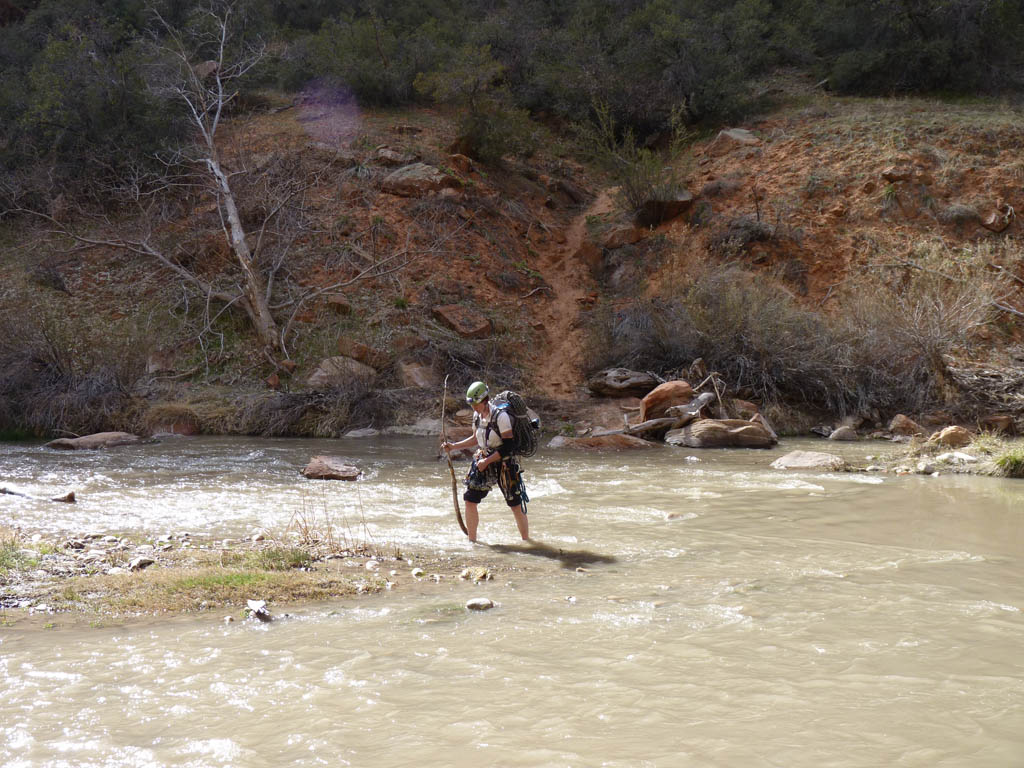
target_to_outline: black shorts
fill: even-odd
[[[463,497],[464,501],[479,504],[489,492],[488,490],[471,489],[467,489],[464,493]],[[517,493],[510,498],[506,498],[506,502],[510,508],[522,505],[522,497]]]

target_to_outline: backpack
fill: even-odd
[[[512,422],[514,455],[529,457],[535,454],[538,445],[540,421],[539,417],[529,409],[524,400],[519,394],[512,391],[502,391],[491,400],[496,409],[502,410],[509,414]]]

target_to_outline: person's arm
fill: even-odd
[[[443,442],[440,449],[450,452],[454,450],[462,450],[471,446],[471,445],[475,445],[476,441],[475,435],[470,435],[470,436],[461,441],[455,443],[447,442]]]

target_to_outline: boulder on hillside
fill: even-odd
[[[994,413],[983,417],[978,424],[981,428],[1002,434],[1014,434],[1016,430],[1016,422],[1014,416],[1009,413]]]
[[[402,152],[386,146],[381,146],[376,149],[375,157],[378,163],[382,165],[392,167],[405,166],[416,163],[420,158],[414,154]]]
[[[664,222],[672,220],[680,216],[692,207],[695,198],[688,190],[680,190],[676,194],[662,198],[646,200],[635,213],[635,221],[642,226],[656,226]]]
[[[435,318],[464,338],[478,339],[490,336],[492,332],[492,324],[490,320],[477,312],[461,305],[454,304],[448,305],[434,306],[433,311]]]
[[[752,132],[746,129],[733,128],[720,131],[708,147],[707,151],[711,154],[724,154],[741,147],[750,148],[759,146],[762,142]]]
[[[397,169],[383,179],[381,189],[385,192],[393,195],[405,197],[419,197],[446,188],[459,186],[459,182],[456,178],[441,171],[435,167],[422,163],[415,163]]]
[[[687,382],[682,380],[673,380],[659,384],[642,398],[639,418],[640,422],[665,416],[670,407],[690,404],[694,399],[694,392],[691,385]]]
[[[635,371],[623,368],[612,368],[600,372],[591,377],[587,383],[587,388],[595,395],[614,397],[642,397],[659,385],[660,381],[653,373]]]
[[[143,441],[140,437],[130,433],[112,431],[114,432],[102,432],[76,438],[61,438],[46,443],[44,447],[59,450],[94,450],[105,449],[119,446],[134,445]]]
[[[778,440],[762,425],[754,422],[728,419],[724,420],[700,419],[680,429],[669,431],[665,437],[665,442],[672,445],[680,445],[693,448],[769,448],[775,445]]]
[[[829,471],[840,471],[846,468],[846,462],[842,457],[832,454],[821,452],[799,450],[790,452],[770,464],[771,468],[786,470],[792,469],[797,470],[814,470],[821,469]]]
[[[896,435],[909,436],[924,436],[926,433],[922,427],[910,418],[902,414],[897,414],[891,421],[889,425],[889,431]]]
[[[397,370],[398,377],[402,387],[411,387],[432,390],[441,386],[442,381],[439,375],[431,366],[412,361],[398,363]]]
[[[653,447],[655,444],[637,437],[620,433],[618,434],[592,435],[583,437],[569,437],[560,435],[553,438],[548,444],[548,448],[570,448],[588,450],[608,450],[641,449]]]
[[[939,432],[931,436],[930,441],[947,447],[956,448],[960,448],[969,445],[972,441],[972,435],[966,428],[959,426],[948,426]]]
[[[352,305],[348,298],[342,294],[332,294],[327,297],[326,301],[328,308],[332,310],[335,314],[342,315],[350,315],[352,312]]]
[[[387,355],[378,350],[347,337],[340,337],[337,342],[337,347],[339,355],[353,359],[378,370],[387,366],[388,362]]]
[[[312,457],[307,465],[301,472],[303,476],[312,479],[355,481],[362,472],[355,464],[353,460],[342,457],[322,455]]]
[[[644,227],[630,226],[612,228],[606,235],[602,244],[605,249],[612,250],[636,243],[648,236],[651,232]]]
[[[1000,200],[993,211],[981,218],[981,225],[992,232],[1000,233],[1007,229],[1012,221],[1015,217],[1015,212],[1013,208]]]
[[[590,240],[584,240],[580,245],[572,259],[577,263],[581,263],[585,265],[593,276],[598,276],[603,266],[603,252],[600,246]]]
[[[327,389],[348,383],[354,379],[369,380],[376,376],[376,371],[371,367],[352,358],[343,356],[336,356],[323,359],[319,366],[309,377],[307,381],[307,387],[314,389]]]

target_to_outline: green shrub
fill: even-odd
[[[1016,445],[1006,449],[994,459],[994,463],[1003,476],[1013,478],[1024,478],[1024,445]]]

